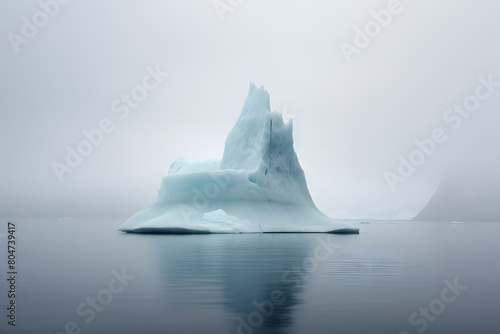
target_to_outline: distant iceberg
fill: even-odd
[[[359,228],[342,221],[329,218],[316,207],[308,190],[304,172],[301,167],[293,146],[292,120],[285,124],[280,113],[270,110],[270,97],[267,91],[251,83],[249,93],[240,116],[227,138],[223,158],[204,161],[184,159],[179,159],[170,166],[168,175],[163,178],[157,200],[149,207],[133,215],[120,227],[120,231],[140,233],[281,233],[290,232],[355,234],[359,233]]]

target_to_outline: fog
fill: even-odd
[[[221,158],[226,137],[239,115],[251,81],[271,94],[271,107],[293,118],[295,147],[313,197],[319,209],[331,217],[348,218],[412,219],[435,197],[448,205],[434,204],[425,219],[484,219],[475,211],[488,212],[488,219],[500,221],[499,209],[493,198],[500,198],[500,132],[500,45],[498,41],[500,2],[492,0],[393,1],[221,0],[130,0],[40,1],[0,1],[1,36],[0,57],[0,217],[127,217],[155,200],[163,176],[176,158]],[[68,147],[73,150],[96,128],[103,133],[72,168],[67,164]],[[122,94],[131,95],[135,91],[145,93],[133,102],[126,103]],[[467,214],[452,218],[454,203],[459,203]],[[52,14],[38,15],[44,6]],[[446,196],[433,194],[445,187]],[[463,103],[467,109],[452,109]]]

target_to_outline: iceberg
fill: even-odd
[[[304,172],[299,163],[294,147],[292,132],[293,124],[292,120],[286,123],[279,112],[270,110],[270,94],[262,87],[257,87],[251,82],[249,92],[238,120],[226,139],[224,153],[222,159],[203,160],[179,159],[171,165],[167,176],[163,177],[157,200],[147,208],[133,215],[120,227],[120,231],[134,233],[202,234],[207,233],[322,233],[355,234],[359,233],[359,228],[349,224],[344,220],[338,220],[327,217],[316,207],[308,190]]]

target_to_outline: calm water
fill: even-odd
[[[322,333],[420,333],[500,333],[500,261],[500,223],[382,223],[360,224],[361,235],[296,234],[234,235],[136,235],[117,232],[121,220],[17,220],[17,259],[18,263],[17,292],[17,327],[7,326],[6,312],[8,283],[4,278],[1,284],[1,333],[99,333]],[[0,227],[2,277],[6,276],[6,223],[5,219]],[[455,291],[446,286],[456,284]]]

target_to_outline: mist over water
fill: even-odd
[[[449,219],[461,219],[488,211],[487,216],[500,220],[496,206],[484,200],[499,193],[488,186],[499,179],[498,86],[477,90],[481,78],[500,82],[500,49],[496,42],[498,1],[440,1],[436,3],[401,0],[398,6],[384,1],[244,1],[221,10],[216,8],[217,1],[151,1],[115,0],[60,3],[49,0],[53,16],[43,22],[43,8],[37,1],[1,2],[2,42],[0,118],[0,216],[21,217],[127,217],[150,204],[156,197],[157,189],[170,164],[181,157],[199,159],[222,157],[225,138],[240,113],[250,80],[271,92],[271,107],[293,118],[295,146],[315,203],[327,216],[342,218],[413,218],[427,205],[438,187],[450,184],[446,201],[448,206],[462,206],[454,195],[467,192],[467,180],[476,188],[467,202],[471,214]],[[428,140],[439,127],[448,140],[438,143],[430,156],[426,155],[419,165],[391,190],[384,173],[398,173],[402,158],[408,160],[418,148],[415,142]],[[345,43],[360,50],[347,58],[341,47]],[[447,211],[436,211],[425,218],[452,217]],[[11,41],[13,34],[27,40],[20,44]],[[477,106],[474,95],[481,97]]]

